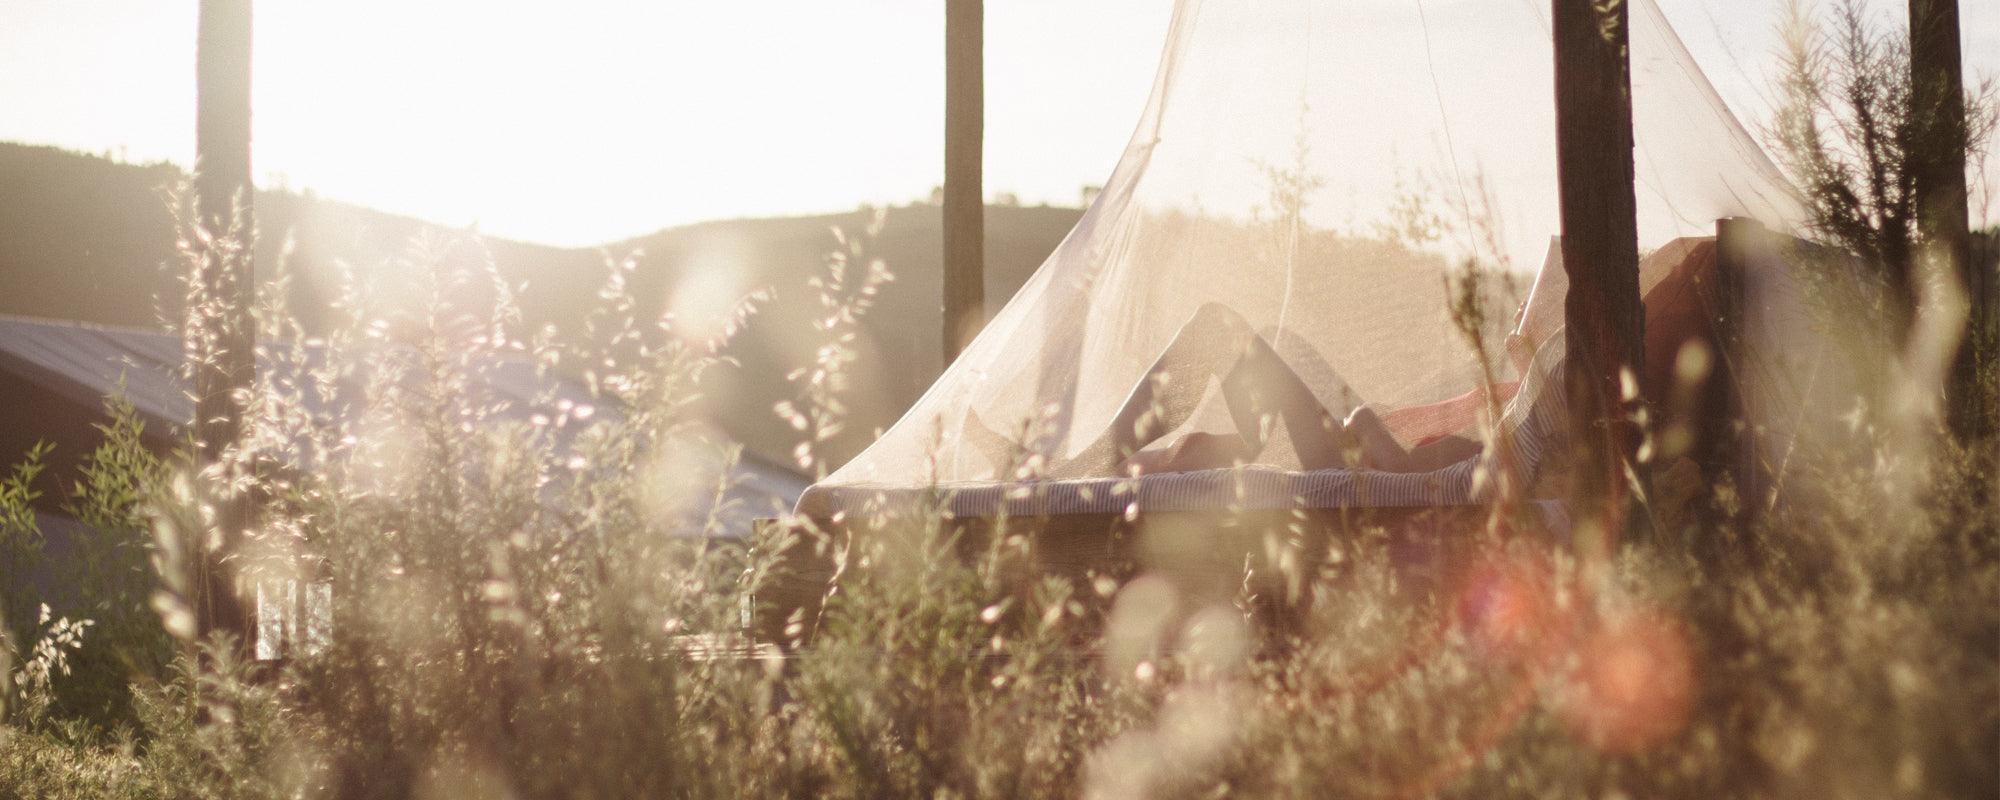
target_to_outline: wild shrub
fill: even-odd
[[[1535,534],[1537,513],[1517,503],[1466,540],[1463,566],[1443,575],[1416,574],[1392,532],[1363,528],[1285,571],[1316,598],[1300,629],[1274,641],[1258,629],[1252,580],[1236,598],[1198,597],[1158,573],[1065,579],[1038,572],[1034,520],[1004,520],[975,546],[937,511],[859,520],[847,534],[784,520],[838,552],[840,577],[798,651],[747,640],[742,615],[778,571],[776,541],[718,542],[734,449],[711,440],[692,412],[702,373],[728,360],[729,336],[752,319],[760,294],[699,334],[635,311],[632,257],[608,262],[600,309],[575,332],[524,330],[509,286],[468,241],[443,236],[416,242],[394,271],[408,286],[342,285],[332,330],[307,336],[273,291],[257,322],[268,335],[235,473],[144,455],[130,409],[114,404],[104,444],[61,492],[73,517],[107,534],[75,576],[80,599],[47,615],[15,579],[40,549],[32,513],[38,453],[0,484],[0,578],[7,578],[0,797],[678,797],[1976,796],[2000,782],[2000,543],[1993,477],[1985,452],[1939,438],[1934,409],[1857,391],[1852,412],[1803,439],[1778,485],[1786,502],[1706,480],[1688,463],[1659,463],[1648,504],[1659,537],[1590,558]],[[1873,124],[1817,104],[1778,124],[1817,204],[1822,235],[1857,252],[1893,250],[1909,227],[1894,162],[1900,141],[1889,87],[1887,39],[1847,32],[1847,68],[1810,56],[1793,78],[1867,97]],[[265,586],[311,586],[308,617],[282,630],[283,664],[246,664],[238,642],[194,640],[192,568],[212,539],[217,498],[246,488],[258,510],[243,573]],[[856,326],[890,273],[866,248],[873,229],[842,236],[815,291],[822,339],[773,420],[798,432],[795,464],[814,475],[843,421]],[[1472,350],[1491,363],[1490,277],[1468,267],[1447,298]],[[1864,340],[1858,380],[1880,386],[1937,387],[1920,353]],[[494,391],[505,369],[581,382],[588,398],[542,392],[525,401]],[[1436,216],[1412,199],[1395,228],[1433,237]],[[1826,113],[1841,137],[1875,124],[1859,151],[1827,139]],[[1179,533],[1194,548],[1223,533],[1227,519]],[[1297,209],[1297,193],[1275,195],[1274,213]]]

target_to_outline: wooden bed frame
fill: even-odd
[[[1330,509],[1061,514],[1033,517],[967,517],[943,520],[932,534],[951,542],[955,556],[969,563],[991,548],[996,531],[1028,549],[1034,574],[1069,579],[1080,597],[1091,597],[1100,578],[1122,583],[1143,572],[1167,579],[1176,589],[1186,613],[1216,604],[1244,604],[1273,643],[1301,630],[1313,606],[1315,586],[1330,568],[1328,549],[1333,542],[1371,535],[1383,538],[1404,581],[1420,587],[1445,581],[1463,548],[1447,549],[1439,543],[1472,539],[1438,535],[1445,531],[1478,530],[1490,511],[1483,505],[1434,507],[1353,507]],[[825,603],[835,591],[845,549],[854,538],[885,533],[867,525],[761,519],[756,524],[751,546],[775,552],[774,565],[755,590],[750,630],[756,642],[777,644],[788,651],[809,643],[817,631]],[[910,528],[921,527],[905,518],[896,521]]]

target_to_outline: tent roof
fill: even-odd
[[[1286,475],[1326,468],[1298,450],[1324,451],[1347,430],[1329,423],[1318,440],[1305,412],[1270,414],[1247,407],[1304,407],[1338,422],[1362,405],[1379,414],[1435,406],[1494,382],[1522,380],[1518,353],[1490,359],[1516,331],[1508,281],[1543,263],[1559,230],[1552,35],[1543,5],[1494,2],[1368,2],[1179,0],[1149,99],[1120,162],[1071,234],[904,417],[869,448],[812,489],[802,510],[857,508],[843,499],[919,497],[925,487],[1012,483],[1035,476],[1137,482],[1137,497],[1177,497],[1197,459],[1136,477],[1122,447],[1170,453],[1181,443],[1232,443],[1228,461]],[[1717,218],[1744,216],[1787,230],[1803,209],[1796,192],[1712,88],[1653,0],[1632,0],[1630,18],[1636,219],[1641,252],[1713,232]],[[1255,365],[1208,345],[1248,331],[1274,355]],[[1287,373],[1230,398],[1229,375],[1279,375]],[[967,496],[991,509],[1020,488]],[[1484,309],[1470,314],[1455,291],[1461,285]],[[1524,389],[1509,408],[1535,408],[1535,397]],[[1560,342],[1560,328],[1533,347]]]
[[[121,391],[152,431],[177,429],[193,416],[193,396],[178,375],[182,347],[177,339],[161,332],[0,314],[0,380],[24,381],[67,398],[84,414],[96,414],[106,397]],[[808,481],[790,469],[744,453],[732,474],[738,510],[724,526],[733,535],[747,535],[750,519],[796,501]],[[503,359],[485,372],[486,388],[502,400],[501,419],[525,420],[537,413],[537,393],[545,386],[538,381],[533,364],[525,357]],[[574,381],[556,378],[555,397],[577,403],[594,402],[586,388]],[[308,398],[309,411],[318,416],[331,416],[330,410]],[[723,440],[718,428],[703,425],[707,438]],[[599,408],[604,419],[616,419],[620,413],[616,408]],[[719,469],[720,462],[688,465],[700,469]],[[9,425],[35,425],[34,421],[15,418]]]

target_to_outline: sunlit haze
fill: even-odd
[[[256,4],[255,163],[261,181],[489,233],[555,244],[598,243],[704,219],[829,211],[922,198],[941,181],[943,20],[937,0],[658,2],[587,0],[557,5],[370,0],[324,3],[270,1]],[[1103,182],[1131,131],[1150,83],[1171,10],[1168,0],[996,0],[987,4],[986,190],[1034,203],[1074,204],[1083,185]],[[193,151],[193,60],[196,2],[186,0],[12,0],[0,17],[0,140],[51,144],[138,161],[189,162]],[[1740,115],[1760,117],[1779,0],[1662,0],[1689,46]],[[2000,70],[2000,8],[1964,3],[1967,55],[1974,76]]]

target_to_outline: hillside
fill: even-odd
[[[707,386],[709,416],[759,456],[786,464],[794,436],[771,412],[772,403],[790,394],[782,375],[809,361],[817,341],[809,325],[818,303],[805,281],[823,270],[825,254],[837,247],[831,229],[862,230],[869,215],[857,212],[819,216],[721,221],[677,227],[596,248],[558,248],[488,237],[480,241],[504,278],[529,285],[520,302],[526,322],[574,328],[595,304],[607,257],[642,251],[633,288],[659,312],[685,291],[740,294],[768,288],[774,296],[731,350],[741,365],[716,371]],[[174,165],[130,165],[52,148],[0,142],[0,313],[80,320],[110,325],[155,326],[162,300],[176,298],[173,225],[165,195],[182,176]],[[897,275],[863,323],[849,429],[831,444],[830,454],[841,460],[864,445],[919,395],[941,369],[939,293],[940,213],[935,205],[912,205],[888,210],[882,232],[869,249]],[[310,330],[322,327],[340,264],[363,278],[413,270],[425,259],[412,257],[412,244],[434,228],[418,220],[295,193],[259,191],[257,208],[264,245],[258,252],[259,277],[268,280],[285,239],[291,239],[292,302]],[[1074,208],[990,207],[987,216],[988,297],[996,309],[1051,251],[1080,215]],[[430,255],[447,260],[477,257],[460,243]]]

